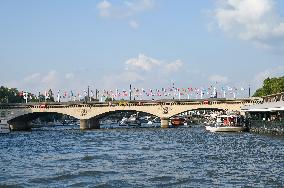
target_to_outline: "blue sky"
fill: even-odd
[[[127,88],[130,83],[136,87],[160,88],[170,86],[173,81],[177,87],[206,87],[214,83],[224,86],[247,87],[251,85],[253,90],[259,87],[264,79],[269,76],[283,76],[284,70],[284,2],[279,0],[210,0],[194,1],[182,0],[178,1],[166,0],[131,0],[125,1],[103,0],[60,0],[39,1],[35,0],[0,0],[0,56],[1,72],[0,76],[1,84],[10,87],[15,87],[33,92],[46,90],[50,88],[65,90],[81,90],[86,89],[88,85],[92,88],[118,89]]]

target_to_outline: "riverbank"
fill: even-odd
[[[269,121],[253,120],[249,120],[248,123],[249,130],[250,132],[261,133],[267,134],[280,135],[284,135],[284,121]]]

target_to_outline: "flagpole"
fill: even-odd
[[[172,87],[173,91],[173,99],[175,99],[174,96],[175,96],[175,92],[174,88],[175,90],[174,81],[173,83],[173,89]]]
[[[87,101],[90,99],[89,94],[89,87],[91,86],[88,86],[88,96]]]
[[[251,93],[250,84],[249,85],[249,99],[251,97]]]
[[[131,100],[131,96],[132,98],[131,94],[132,96],[131,85],[130,83],[130,102]]]

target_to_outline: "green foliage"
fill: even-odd
[[[20,92],[15,88],[9,88],[2,86],[0,88],[0,103],[21,103],[25,102],[23,94],[24,94],[24,92]],[[41,102],[45,101],[50,102],[54,102],[54,99],[52,90],[51,89],[48,91],[49,97],[46,101],[44,95],[39,93],[39,96],[37,96],[31,93],[28,93],[28,102]]]
[[[109,97],[106,97],[105,102],[113,101],[113,98]]]
[[[259,97],[274,94],[282,92],[284,92],[284,76],[277,78],[267,78],[263,81],[263,85],[262,88],[257,89],[254,95],[252,96]]]
[[[51,89],[49,89],[48,93],[49,99],[48,97],[47,101],[54,102],[55,100],[54,99],[54,95]]]
[[[7,88],[3,86],[1,86],[0,89],[0,103],[21,103],[23,99],[19,94],[19,91],[15,88]]]

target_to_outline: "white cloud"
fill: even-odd
[[[74,78],[74,74],[72,73],[66,73],[65,75],[65,79],[70,80]]]
[[[139,27],[139,26],[138,22],[137,22],[133,20],[132,19],[129,23],[130,27],[134,29],[138,29]]]
[[[33,82],[38,81],[38,80],[41,75],[40,73],[33,73],[33,74],[26,76],[24,79],[25,82]]]
[[[100,82],[106,87],[109,88],[119,87],[127,85],[131,83],[136,86],[140,85],[142,87],[157,85],[163,85],[166,83],[172,83],[171,79],[172,80],[176,80],[177,77],[184,79],[187,74],[185,73],[184,64],[181,60],[178,60],[167,62],[150,57],[143,54],[139,54],[137,58],[131,58],[125,61],[124,66],[124,70],[118,71],[119,73],[115,75],[103,77]]]
[[[170,73],[179,71],[183,66],[185,64],[180,60],[176,60],[172,62],[163,62],[165,61],[154,59],[156,58],[149,57],[143,54],[139,54],[137,58],[132,58],[130,59],[125,62],[126,68],[126,70],[130,70],[143,71],[149,72],[153,70],[155,71],[159,70],[166,73]]]
[[[110,11],[112,5],[111,4],[111,3],[106,0],[105,0],[101,1],[101,2],[97,4],[97,8],[99,11],[99,15],[104,18],[111,16],[111,11],[110,13],[111,9]]]
[[[58,85],[58,75],[57,71],[53,70],[50,71],[46,74],[48,75],[46,75],[41,79],[41,83],[45,85],[48,88],[56,88]]]
[[[266,48],[278,48],[284,46],[284,21],[277,12],[275,6],[276,4],[274,0],[218,0],[217,7],[214,12],[214,16],[218,27],[231,36],[235,36],[243,40],[251,41],[259,47],[263,46]]]
[[[175,72],[179,71],[184,64],[181,60],[177,60],[172,62],[171,62],[164,65],[164,68],[166,72]]]
[[[215,74],[217,75],[212,75],[207,79],[211,82],[223,83],[227,83],[228,82],[228,78],[224,76],[220,75]]]
[[[101,2],[97,4],[97,8],[101,10],[104,9],[109,9],[111,7],[111,3],[106,0],[105,0],[101,1]]]
[[[104,0],[97,4],[97,7],[99,14],[100,17],[118,20],[126,20],[130,19],[130,21],[128,21],[130,27],[137,29],[139,28],[139,25],[137,21],[133,21],[132,18],[138,14],[148,11],[154,8],[154,0],[144,0],[126,1],[122,4],[120,4],[114,5],[109,2],[110,1]]]
[[[139,58],[132,58],[128,60],[125,62],[127,71],[128,70],[141,70],[148,71],[152,70],[152,68],[156,67],[160,65],[161,65],[161,61],[155,59],[147,56],[143,54],[139,54],[138,57]]]
[[[137,0],[139,1],[135,1],[129,2],[131,1],[126,1],[125,4],[128,10],[128,15],[130,15],[140,12],[146,11],[152,9],[154,6],[154,1],[152,0]]]
[[[37,73],[33,73],[26,76],[21,80],[16,82],[17,81],[12,81],[10,82],[13,86],[26,90],[43,91],[49,89],[56,89],[66,88],[71,89],[75,87],[79,89],[81,85],[82,87],[82,80],[74,79],[75,77],[74,73],[70,72],[68,73],[64,73],[58,72],[55,70],[51,70],[47,72]]]

